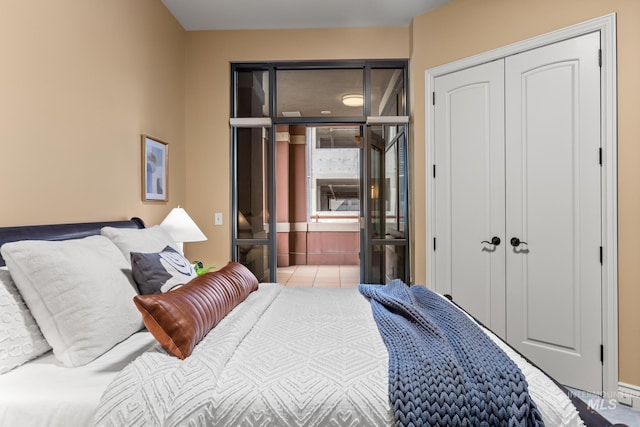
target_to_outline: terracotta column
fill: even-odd
[[[307,195],[308,191],[307,186],[307,165],[306,126],[290,126],[290,132],[291,140],[289,146],[289,201],[290,211],[289,220],[291,224],[290,242],[291,258],[292,264],[301,265],[307,264]]]
[[[289,202],[289,147],[290,137],[288,125],[278,125],[276,129],[276,198],[277,214],[276,221],[277,233],[276,237],[277,241],[277,267],[285,267],[290,265],[290,249],[289,240],[290,222],[289,217],[290,213]]]

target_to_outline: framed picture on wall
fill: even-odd
[[[146,201],[168,201],[168,144],[157,139],[143,134],[142,137],[142,198]]]

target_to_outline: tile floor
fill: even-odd
[[[277,282],[286,286],[311,287],[350,288],[358,287],[359,281],[359,265],[296,265],[287,267],[278,267],[277,272]]]

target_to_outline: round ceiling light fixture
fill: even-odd
[[[351,107],[359,107],[363,106],[363,95],[361,94],[346,94],[342,96],[342,101],[344,105]]]

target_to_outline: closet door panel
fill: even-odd
[[[507,247],[507,341],[564,383],[588,390],[601,390],[601,268],[599,250],[601,244],[600,221],[600,168],[598,157],[600,144],[599,111],[600,71],[598,63],[599,33],[594,33],[506,58],[506,218],[507,239],[517,238],[526,243]]]
[[[436,280],[435,287],[438,292],[451,294],[456,302],[503,337],[505,332],[504,221],[505,204],[504,199],[504,66],[501,60],[437,78],[435,82],[435,157],[436,175],[435,180],[436,204],[435,215],[436,241],[435,258]],[[501,239],[500,245],[489,244],[493,237]]]

